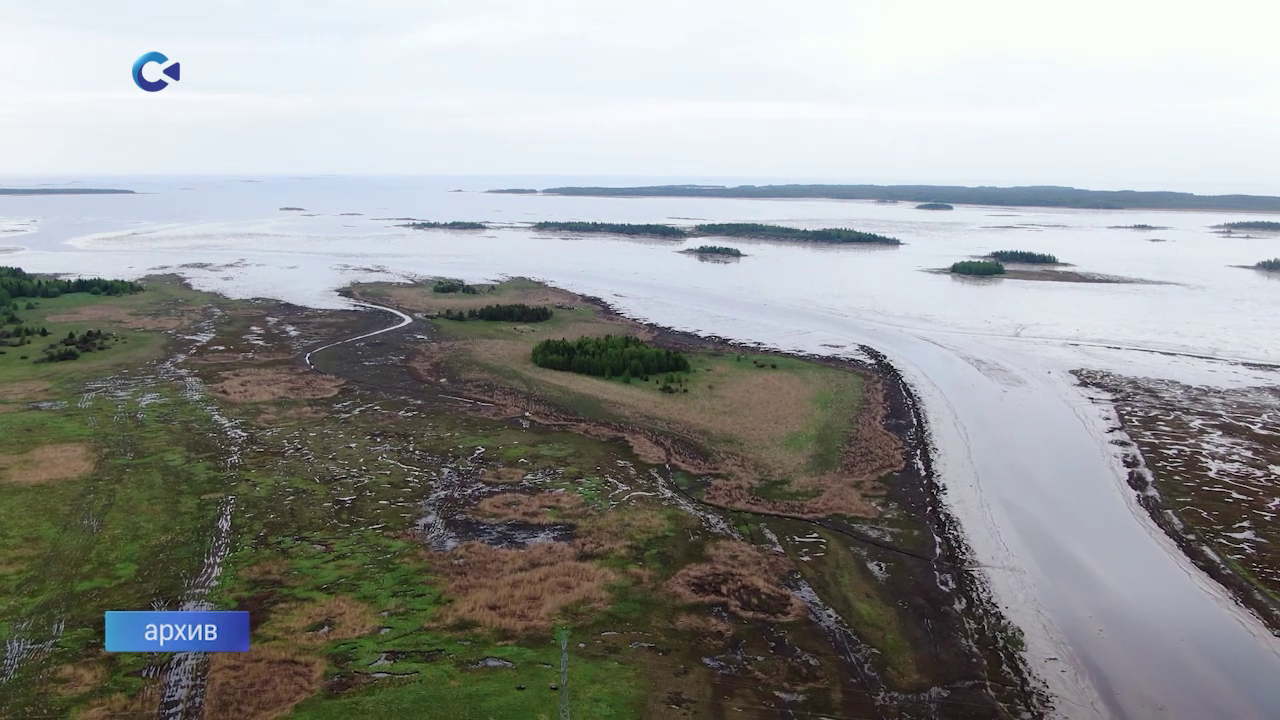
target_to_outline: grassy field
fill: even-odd
[[[690,355],[691,372],[675,374],[677,392],[661,392],[662,376],[626,382],[540,368],[531,363],[530,350],[539,340],[617,334],[649,335],[645,328],[620,318],[607,315],[573,295],[529,281],[519,280],[483,287],[478,295],[461,296],[432,293],[429,286],[374,286],[372,296],[429,315],[447,310],[464,310],[498,302],[559,305],[574,309],[556,309],[550,321],[534,324],[436,320],[447,356],[441,361],[477,379],[494,380],[536,394],[589,419],[632,423],[696,437],[705,447],[734,456],[736,473],[757,484],[759,495],[772,499],[798,499],[821,494],[821,484],[840,472],[841,454],[852,432],[862,398],[862,376],[799,359],[765,354],[697,352]]]

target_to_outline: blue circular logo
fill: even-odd
[[[133,65],[132,76],[135,83],[141,89],[148,92],[157,92],[168,86],[169,82],[163,79],[158,79],[154,81],[147,81],[142,74],[143,68],[150,63],[155,63],[161,65],[169,61],[168,57],[159,52],[152,51],[144,54],[137,59]],[[171,65],[162,69],[162,73],[175,81],[180,80],[180,63],[175,62]]]

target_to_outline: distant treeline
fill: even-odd
[[[869,243],[898,245],[902,242],[895,238],[843,228],[829,228],[810,230],[773,225],[753,223],[722,223],[720,224],[701,224],[694,227],[695,231],[702,234],[722,236],[767,239],[779,239],[793,241],[827,243]]]
[[[689,371],[690,365],[683,353],[651,347],[635,337],[607,335],[603,337],[582,337],[575,341],[565,339],[541,341],[532,350],[532,361],[540,367],[606,378],[618,377],[628,382],[631,378],[647,379],[649,375]]]
[[[868,243],[898,245],[902,242],[895,238],[843,228],[828,228],[812,230],[757,223],[719,223],[695,225],[691,228],[660,224],[640,224],[585,222],[538,222],[533,225],[534,230],[588,233],[615,234],[634,236],[646,236],[676,239],[701,236],[721,236],[838,244],[851,243]]]
[[[953,264],[950,268],[950,272],[957,274],[987,276],[1005,274],[1005,267],[1000,262],[986,261],[962,261]]]
[[[955,209],[952,205],[946,203],[936,202],[930,202],[928,203],[924,203],[916,206],[915,209],[922,210],[931,210],[942,211]]]
[[[419,230],[435,229],[456,230],[479,230],[488,229],[486,224],[478,222],[455,221],[449,222],[412,222],[400,225],[402,227]]]
[[[134,190],[118,189],[84,188],[0,188],[0,195],[70,195],[93,194],[135,194]]]
[[[495,304],[476,309],[470,309],[464,313],[459,310],[445,310],[442,314],[443,318],[456,321],[475,320],[531,323],[542,322],[550,319],[552,315],[551,309],[544,306],[530,306],[526,304]]]
[[[480,291],[475,287],[455,279],[439,279],[433,285],[433,292],[444,294],[458,293],[467,294],[476,294]]]
[[[1020,250],[1003,250],[990,253],[989,257],[997,261],[1015,263],[1056,264],[1058,261],[1057,257],[1051,254],[1040,253]]]
[[[694,254],[702,254],[719,255],[735,257],[741,257],[744,255],[739,249],[731,247],[714,245],[701,245],[701,246],[683,251],[684,252]]]
[[[129,281],[94,278],[68,280],[49,278],[37,278],[16,267],[0,266],[0,305],[7,305],[11,299],[23,297],[44,298],[58,297],[63,294],[85,292],[97,295],[120,295],[139,292],[144,288],[140,285]]]
[[[1239,221],[1221,224],[1214,227],[1226,230],[1250,230],[1280,232],[1280,222],[1272,221]]]
[[[734,187],[695,185],[676,185],[625,187],[560,187],[543,190],[549,194],[589,196],[669,196],[767,198],[814,198],[905,201],[910,202],[1018,206],[1066,207],[1096,209],[1188,209],[1280,212],[1280,197],[1247,195],[1220,195],[1212,196],[1175,192],[1117,191],[1097,191],[1057,186],[981,187],[917,185],[793,185],[745,185]]]
[[[1274,258],[1276,259],[1265,260],[1257,263],[1255,267],[1263,270],[1274,271],[1280,271],[1280,258]]]
[[[539,191],[535,189],[523,188],[510,188],[508,189],[496,189],[485,191],[489,193],[508,194],[537,194]]]
[[[538,222],[533,225],[534,229],[540,231],[591,233],[603,233],[636,236],[650,236],[672,238],[682,238],[686,236],[685,230],[678,227],[660,224],[638,224],[587,222]]]

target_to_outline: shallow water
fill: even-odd
[[[1271,320],[1280,299],[1280,279],[1236,267],[1280,255],[1280,238],[1220,238],[1208,229],[1216,223],[1253,217],[1219,213],[960,207],[948,213],[866,202],[665,198],[557,198],[446,192],[451,189],[562,185],[566,178],[295,179],[125,178],[85,182],[150,191],[138,196],[0,197],[0,240],[26,249],[4,254],[4,262],[37,271],[139,276],[158,271],[182,272],[198,286],[240,296],[268,296],[323,308],[343,305],[332,290],[353,280],[447,274],[474,281],[523,274],[604,298],[629,314],[664,325],[792,350],[834,354],[863,342],[884,351],[917,387],[929,416],[948,496],[1003,605],[1028,634],[1029,658],[1059,697],[1062,713],[1072,717],[1280,717],[1280,641],[1188,562],[1133,502],[1118,457],[1103,435],[1112,418],[1075,388],[1068,369],[1089,367],[1213,384],[1276,383],[1276,373],[1143,349],[1280,364],[1280,330]],[[810,227],[840,225],[899,237],[908,244],[897,248],[835,248],[732,241],[750,256],[731,264],[703,263],[674,251],[697,242],[562,237],[511,228],[480,232],[421,232],[396,228],[386,217],[519,223],[543,219],[635,222],[758,221]],[[1167,283],[1113,285],[960,279],[921,271],[998,248],[1053,252],[1077,269]],[[1138,223],[1169,227],[1158,232],[1108,229]],[[282,206],[302,206],[308,212],[280,212]]]

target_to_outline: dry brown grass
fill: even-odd
[[[681,633],[694,635],[706,640],[723,642],[733,635],[734,629],[732,625],[724,620],[707,614],[700,614],[686,613],[677,617],[673,623],[674,629]]]
[[[210,387],[211,392],[217,396],[232,402],[243,403],[253,403],[287,399],[311,399],[333,397],[345,383],[342,379],[329,375],[289,368],[274,368],[250,368],[226,372],[221,375],[222,381]]]
[[[487,468],[480,477],[481,481],[493,484],[513,484],[521,482],[528,473],[524,468],[517,466],[499,467]]]
[[[100,323],[104,322],[117,323],[130,329],[143,330],[170,330],[184,326],[190,322],[194,314],[184,313],[177,315],[138,315],[124,308],[108,304],[96,304],[81,307],[67,313],[48,316],[47,321],[53,323]]]
[[[93,453],[87,443],[64,443],[41,446],[23,454],[7,455],[0,455],[0,476],[6,481],[21,484],[37,484],[53,481],[77,478],[92,472],[94,465]]]
[[[326,412],[322,409],[310,407],[300,407],[298,408],[271,408],[261,413],[253,422],[257,425],[264,427],[274,427],[282,425],[289,425],[299,423],[306,423],[326,417]]]
[[[554,543],[540,543],[523,550],[500,549],[479,543],[466,543],[446,553],[437,555],[435,565],[445,578],[447,594],[453,601],[440,612],[441,620],[446,623],[469,622],[508,633],[519,634],[549,629],[560,612],[572,606],[583,606],[597,611],[606,608],[611,598],[607,587],[617,579],[612,571],[576,559],[576,551],[570,546]]]
[[[708,547],[708,561],[687,566],[676,573],[666,586],[681,602],[723,605],[732,613],[743,618],[781,622],[799,619],[806,614],[806,605],[778,582],[789,566],[784,556],[763,552],[748,544],[735,541],[722,541]]]
[[[369,634],[378,628],[377,615],[367,606],[346,596],[336,596],[327,600],[283,607],[274,612],[278,619],[271,620],[269,632],[274,636],[287,641],[305,645],[322,644]]]
[[[43,381],[19,381],[0,384],[0,401],[7,402],[33,402],[49,398],[50,383]]]
[[[311,696],[321,687],[325,666],[323,659],[268,646],[258,646],[245,653],[216,653],[210,662],[203,718],[207,720],[269,720],[287,715],[296,704]]]
[[[114,695],[97,702],[74,716],[78,720],[119,720],[123,718],[149,719],[157,717],[161,696],[158,681],[152,681],[132,697],[121,694]]]
[[[237,573],[237,577],[256,582],[277,582],[283,580],[289,569],[289,562],[281,557],[264,560],[244,568]]]
[[[69,696],[83,694],[97,687],[107,679],[107,673],[101,662],[94,660],[90,660],[61,666],[54,670],[53,675],[57,682],[55,689],[60,694]]]
[[[575,493],[562,492],[546,492],[533,495],[514,493],[506,493],[487,497],[480,501],[473,512],[473,517],[488,522],[520,521],[538,524],[550,524],[571,522],[582,514],[585,506],[580,496]]]

